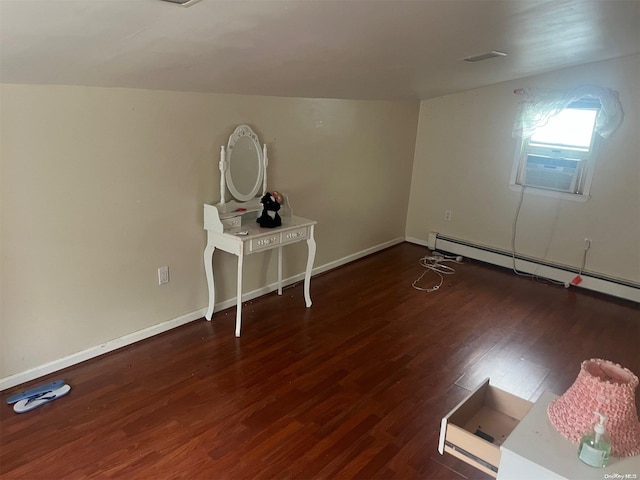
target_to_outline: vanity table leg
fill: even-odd
[[[242,250],[238,256],[237,283],[237,298],[236,315],[236,319],[235,336],[240,338],[241,326],[242,298],[242,284],[243,262],[243,253]]]
[[[311,225],[309,238],[307,239],[308,251],[308,256],[305,274],[304,285],[304,292],[306,307],[311,307],[312,303],[310,295],[310,282],[312,269],[315,257],[316,249],[316,244],[314,236],[314,227],[315,226]]]
[[[208,243],[204,251],[204,264],[206,277],[207,281],[209,300],[208,307],[205,316],[206,319],[210,321],[212,317],[214,309],[215,301],[215,295],[214,280],[212,262],[213,254],[216,247],[212,244]]]
[[[279,247],[278,248],[278,287],[277,291],[278,295],[282,295],[282,246],[281,246]]]

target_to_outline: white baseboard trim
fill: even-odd
[[[349,263],[369,255],[406,241],[404,238],[397,238],[392,240],[341,258],[337,260],[312,269],[312,276],[317,275]],[[249,301],[261,296],[277,290],[277,283],[270,284],[250,292],[243,293],[242,298],[243,302]],[[216,311],[227,309],[236,305],[236,298],[234,297],[218,303],[214,307],[214,317]],[[304,280],[304,273],[305,272],[283,279],[283,288]]]
[[[420,239],[415,237],[407,236],[406,239],[407,242],[423,246],[430,248],[432,248],[431,244],[430,246],[427,240]]]
[[[441,237],[435,234],[435,249],[511,269],[514,265],[511,252],[495,249],[448,237]],[[636,287],[628,282],[621,281],[588,272],[584,272],[580,275],[583,280],[578,287],[603,293],[636,302],[640,302],[640,288]],[[525,258],[516,256],[516,267],[519,272],[534,274],[540,277],[549,279],[568,284],[577,274],[577,270],[563,265],[556,265],[542,262],[532,258]],[[433,238],[428,241],[407,236],[406,241],[434,249],[432,243]],[[568,288],[577,288],[572,285]]]
[[[204,317],[207,308],[203,308],[168,321],[163,322],[109,341],[104,343],[19,373],[0,378],[0,391],[16,386],[110,352],[133,344]],[[366,256],[403,242],[405,238],[396,238],[396,239],[383,243],[318,267],[312,269],[312,275],[316,275],[349,263]],[[277,284],[275,282],[264,287],[242,294],[243,302],[248,301],[277,290]],[[217,303],[214,308],[214,321],[216,311],[227,309],[236,305],[236,297]],[[283,280],[283,286],[289,286],[304,279],[304,272]]]
[[[397,245],[405,241],[405,237],[398,237],[398,238],[382,243],[348,256],[342,258],[313,269],[313,274],[316,275],[350,263],[359,259],[393,246]],[[304,277],[301,273],[300,278]]]
[[[57,371],[132,344],[159,334],[203,317],[207,309],[202,309],[168,321],[163,322],[109,341],[34,368],[0,379],[0,392],[6,389]]]

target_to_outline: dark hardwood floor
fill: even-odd
[[[637,304],[583,291],[548,285],[518,276],[509,271],[470,261],[456,267],[456,274],[445,278],[444,286],[434,294],[417,291],[410,285],[423,272],[417,261],[428,252],[426,248],[404,243],[312,279],[313,308],[305,309],[301,284],[286,289],[282,297],[271,294],[245,304],[242,338],[234,338],[234,309],[215,313],[213,323],[202,319],[131,346],[32,382],[28,386],[63,377],[73,388],[67,396],[24,414],[15,414],[5,399],[20,386],[1,393],[0,472],[3,479],[159,478],[220,479],[490,479],[453,457],[436,452],[441,418],[487,375],[498,386],[533,401],[546,389],[560,395],[575,381],[582,360],[605,357],[640,374],[640,311]],[[426,275],[423,281],[426,287],[436,280]]]

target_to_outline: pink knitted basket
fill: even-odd
[[[607,414],[606,429],[611,439],[613,456],[624,457],[640,455],[640,428],[635,401],[635,390],[639,382],[639,378],[629,370],[610,361],[599,359],[593,359],[582,362],[580,371],[574,383],[564,394],[549,405],[547,412],[550,421],[562,435],[577,444],[585,433],[592,430],[597,420],[594,412]]]

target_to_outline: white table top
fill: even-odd
[[[601,469],[591,467],[580,461],[577,455],[578,445],[572,443],[560,434],[547,418],[547,406],[558,396],[545,391],[501,446],[502,458],[498,474],[498,480],[541,480],[561,478],[573,480],[607,480],[640,480],[640,456],[622,458],[610,457],[607,467]],[[532,469],[526,468],[527,463]]]

